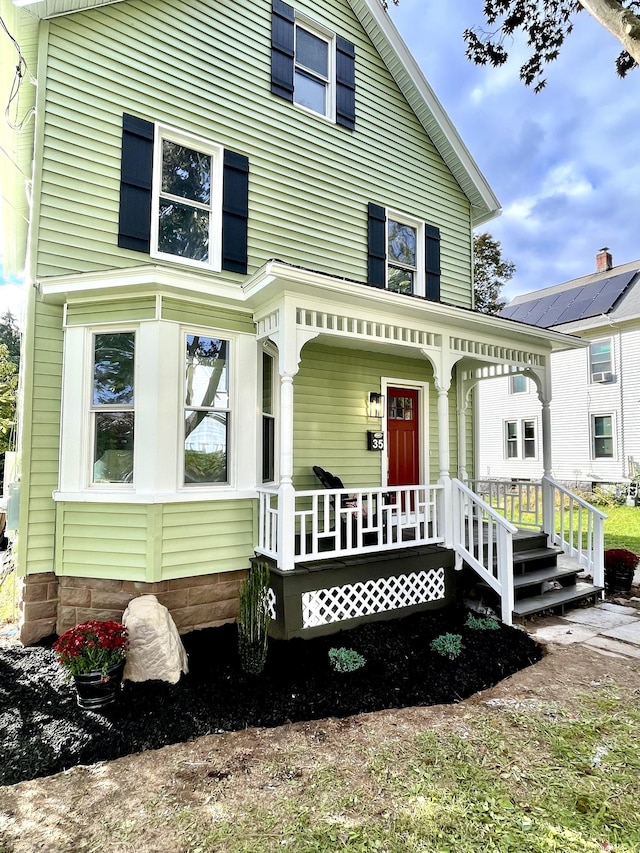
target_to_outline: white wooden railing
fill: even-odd
[[[423,544],[443,543],[444,539],[442,504],[442,487],[438,485],[416,485],[418,486],[331,490],[308,490],[295,492],[295,506],[291,529],[295,536],[294,562],[376,552]],[[281,550],[278,535],[279,494],[276,489],[260,488],[259,493],[259,540],[256,550],[277,560],[280,566]]]
[[[543,530],[548,535],[550,544],[557,546],[565,553],[574,558],[592,575],[594,585],[604,586],[604,521],[607,515],[551,478],[545,476],[542,481],[542,495],[544,523]]]
[[[542,484],[538,481],[517,481],[501,479],[477,479],[467,481],[467,485],[478,495],[501,514],[511,523],[522,529],[529,528],[543,530],[543,520]]]
[[[452,479],[453,539],[456,556],[456,568],[461,568],[463,560],[481,576],[501,598],[501,616],[504,624],[511,625],[514,600],[513,575],[513,536],[517,531],[517,527],[511,523],[493,507],[458,479]]]

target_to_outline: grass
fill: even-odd
[[[503,707],[466,719],[463,732],[426,730],[408,742],[405,738],[361,746],[361,760],[324,766],[321,749],[311,767],[292,755],[282,755],[279,763],[257,768],[273,780],[269,798],[241,801],[222,793],[207,805],[193,805],[172,816],[176,833],[187,849],[207,853],[223,850],[227,853],[273,853],[284,850],[313,853],[337,850],[347,853],[475,853],[479,850],[506,853],[598,853],[608,850],[629,853],[640,850],[640,824],[637,819],[637,782],[640,766],[637,744],[640,733],[640,711],[631,700],[622,701],[610,686],[604,697],[585,696],[578,714],[535,702],[526,710]]]
[[[605,548],[625,548],[640,555],[640,507],[615,506],[602,509],[607,515],[604,525]]]

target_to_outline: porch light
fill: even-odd
[[[383,418],[385,415],[385,397],[380,392],[370,391],[368,401],[368,416],[372,418]]]

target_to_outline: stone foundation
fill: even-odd
[[[153,594],[169,611],[180,633],[184,634],[197,629],[215,627],[236,619],[238,612],[238,594],[240,582],[246,575],[246,570],[177,579],[151,583],[76,577],[57,577],[52,573],[32,575],[22,580],[20,641],[26,646],[54,633],[60,634],[77,624],[93,619],[120,621],[124,611],[131,599],[144,594]]]

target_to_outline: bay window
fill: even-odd
[[[134,438],[134,376],[135,332],[129,331],[113,333],[96,333],[93,337],[93,373],[91,406],[93,442],[93,452],[92,483],[131,483],[133,478]]]

